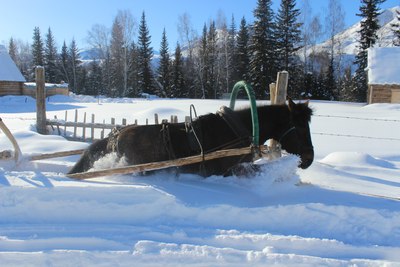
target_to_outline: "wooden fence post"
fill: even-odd
[[[288,78],[288,72],[286,71],[281,71],[283,72],[279,72],[278,71],[276,84],[272,83],[270,86],[271,104],[277,105],[281,105],[285,103],[286,101],[287,92]],[[278,140],[276,140],[272,139],[271,141],[270,139],[270,145],[269,145],[271,153],[268,154],[270,159],[273,159],[280,158],[282,155]]]
[[[283,72],[278,72],[277,76],[276,89],[276,97],[275,104],[284,104],[286,101],[287,93],[288,79],[289,75],[287,71],[281,71]]]
[[[94,137],[94,126],[95,118],[95,114],[92,114],[91,119],[92,126],[91,129],[91,140],[93,143]]]
[[[269,87],[270,91],[270,99],[271,105],[274,105],[276,100],[276,85],[275,83],[271,83]]]
[[[47,134],[46,121],[46,111],[45,100],[46,96],[45,91],[45,78],[44,67],[40,66],[36,66],[35,70],[36,84],[36,109],[37,107],[36,116],[37,122],[36,124],[38,133],[41,134]]]

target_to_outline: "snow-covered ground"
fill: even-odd
[[[259,175],[251,178],[223,177],[216,176],[205,179],[195,175],[156,174],[151,176],[119,175],[81,181],[69,179],[64,175],[79,157],[75,156],[32,162],[26,161],[29,155],[85,148],[87,143],[69,141],[58,135],[41,136],[35,132],[35,101],[28,97],[0,96],[0,116],[16,137],[23,153],[23,159],[17,166],[12,160],[0,162],[0,266],[400,266],[400,104],[380,104],[368,105],[312,101],[315,112],[311,125],[316,160],[308,170],[296,169],[297,157],[291,156],[267,164]],[[100,104],[95,98],[78,96],[65,97],[55,96],[47,101],[48,117],[63,119],[67,109],[71,120],[74,109],[96,115],[96,122],[109,121],[112,116],[119,122],[125,117],[130,124],[136,119],[143,125],[147,117],[151,123],[155,112],[163,119],[176,114],[181,122],[188,113],[190,104],[195,104],[198,115],[215,111],[222,105],[228,104],[226,100],[100,99]],[[0,151],[13,148],[4,134],[0,132]],[[236,106],[248,105],[243,101]]]

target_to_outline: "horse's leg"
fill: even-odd
[[[91,168],[93,167],[94,162],[109,152],[107,150],[108,138],[104,138],[104,139],[99,140],[90,145],[84,152],[79,160],[73,167],[69,172],[68,174],[78,173],[87,171]]]

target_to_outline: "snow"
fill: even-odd
[[[56,87],[61,88],[59,87],[64,88],[62,87],[67,88],[68,88],[68,83],[62,83],[58,84],[50,83],[45,83],[45,87],[46,89],[49,88]],[[25,85],[25,86],[29,88],[36,88],[36,83],[34,82],[28,82],[23,84]]]
[[[368,49],[368,72],[369,84],[400,84],[400,74],[399,76],[400,68],[398,62],[400,62],[400,47],[376,47]]]
[[[11,58],[6,49],[4,45],[0,45],[0,81],[10,81],[21,82],[25,82],[25,79]]]
[[[298,158],[291,155],[262,165],[262,171],[253,177],[247,178],[213,176],[205,179],[196,175],[168,173],[164,172],[148,176],[132,175],[116,175],[81,181],[69,179],[64,175],[79,157],[73,156],[30,162],[26,159],[31,155],[84,148],[88,143],[68,141],[61,136],[36,134],[35,126],[35,99],[23,96],[5,96],[0,98],[0,116],[16,137],[23,153],[23,159],[18,165],[12,160],[0,161],[0,266],[400,266],[400,139],[400,104],[380,104],[366,105],[351,103],[310,101],[315,113],[311,125],[315,150],[315,162],[306,170],[296,169]],[[52,96],[46,103],[49,117],[64,118],[65,110],[72,112],[77,108],[81,118],[84,112],[96,114],[96,121],[101,122],[114,117],[118,123],[125,117],[131,124],[136,118],[141,125],[148,119],[152,124],[154,112],[158,112],[160,120],[176,114],[181,122],[188,113],[190,104],[194,104],[198,115],[216,111],[222,105],[228,105],[227,100],[157,99],[111,99],[72,95],[68,96]],[[13,148],[4,134],[0,131],[0,151]],[[113,155],[99,163],[96,168],[112,167]],[[238,101],[237,107],[247,105],[247,101]]]

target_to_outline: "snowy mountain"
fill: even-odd
[[[381,47],[388,47],[393,46],[393,42],[394,36],[391,24],[396,23],[396,10],[400,10],[400,6],[399,6],[384,10],[379,17],[379,21],[381,26],[377,33],[379,39],[376,44],[376,46]],[[344,54],[351,55],[357,54],[358,37],[358,32],[361,26],[361,19],[360,21],[335,36],[335,40],[339,40],[338,45],[342,46],[341,50],[342,50]],[[329,49],[332,40],[328,40],[319,44],[315,47],[315,51],[323,51]],[[337,50],[340,47],[336,47]]]

